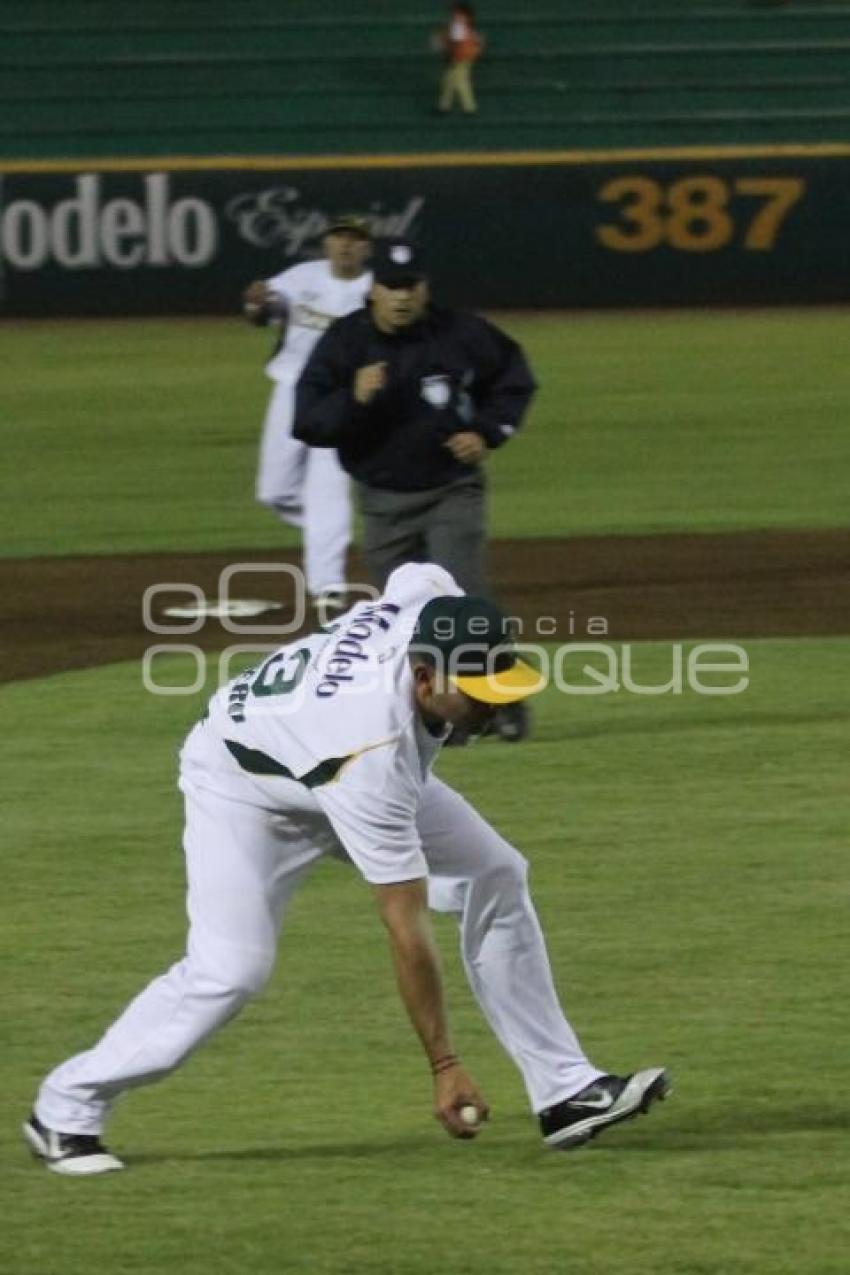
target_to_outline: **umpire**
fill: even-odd
[[[485,594],[485,479],[481,463],[488,450],[503,445],[518,428],[536,386],[521,348],[499,329],[478,316],[430,305],[428,284],[415,247],[407,241],[389,240],[376,246],[369,306],[333,323],[317,344],[297,384],[294,436],[315,447],[337,447],[342,465],[354,478],[364,526],[364,557],[375,582],[382,587],[392,570],[408,561],[435,561],[451,572],[466,593]]]
[[[482,463],[487,451],[503,445],[519,427],[536,385],[522,350],[512,339],[481,317],[432,305],[417,248],[409,240],[380,241],[372,263],[374,279],[367,307],[333,323],[318,342],[297,383],[294,436],[312,446],[337,448],[342,467],[353,477],[363,523],[363,552],[369,571],[381,588],[394,568],[411,561],[434,561],[448,570],[467,593],[485,594],[485,479]],[[522,738],[526,728],[521,711],[506,714],[498,732],[508,739]]]

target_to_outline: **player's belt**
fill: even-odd
[[[349,757],[330,758],[321,762],[310,771],[299,777],[284,765],[260,750],[251,749],[234,741],[224,739],[224,744],[242,769],[251,774],[267,776],[276,776],[291,779],[311,789],[326,783],[333,779]]]

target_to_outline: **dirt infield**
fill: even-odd
[[[603,620],[610,641],[850,634],[850,529],[804,532],[758,532],[742,534],[591,537],[560,540],[495,541],[489,559],[494,590],[505,609],[522,619],[526,638],[601,640]],[[275,564],[298,562],[298,553],[238,550],[230,553],[127,555],[0,560],[0,682],[137,658],[154,642],[190,642],[212,651],[241,640],[275,642],[275,637],[241,639],[210,618],[196,635],[151,636],[143,624],[142,599],[146,587],[162,583],[199,585],[209,600],[218,597],[220,572],[235,562],[269,569],[237,572],[230,587],[231,596],[270,599],[283,603],[280,619],[292,614],[294,596],[291,579],[273,570]],[[159,595],[152,615],[161,620],[163,606],[187,602],[187,594],[177,589]],[[355,557],[351,578],[364,578]],[[258,623],[273,623],[273,614]]]

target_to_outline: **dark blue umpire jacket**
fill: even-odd
[[[470,466],[454,459],[444,443],[450,435],[469,430],[480,434],[490,449],[500,446],[517,430],[535,389],[535,382],[521,347],[493,324],[474,314],[431,306],[422,320],[391,335],[376,328],[368,306],[334,322],[320,339],[297,382],[294,436],[312,446],[337,448],[342,467],[363,485],[399,492],[421,491],[451,484],[470,474]],[[365,407],[352,396],[357,369],[378,362],[387,363],[387,384]]]

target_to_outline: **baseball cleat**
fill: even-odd
[[[627,1077],[604,1075],[570,1098],[539,1113],[540,1126],[545,1144],[554,1150],[568,1150],[585,1144],[609,1126],[649,1111],[653,1102],[664,1100],[673,1089],[670,1080],[664,1068],[654,1068],[637,1072]]]
[[[520,701],[515,703],[502,706],[496,713],[493,731],[502,740],[508,742],[521,742],[529,736],[530,730],[530,712],[528,706]]]
[[[65,1175],[93,1175],[123,1169],[124,1163],[109,1152],[101,1143],[98,1136],[57,1132],[45,1126],[34,1113],[22,1127],[24,1137],[34,1155],[45,1162],[47,1169]]]

